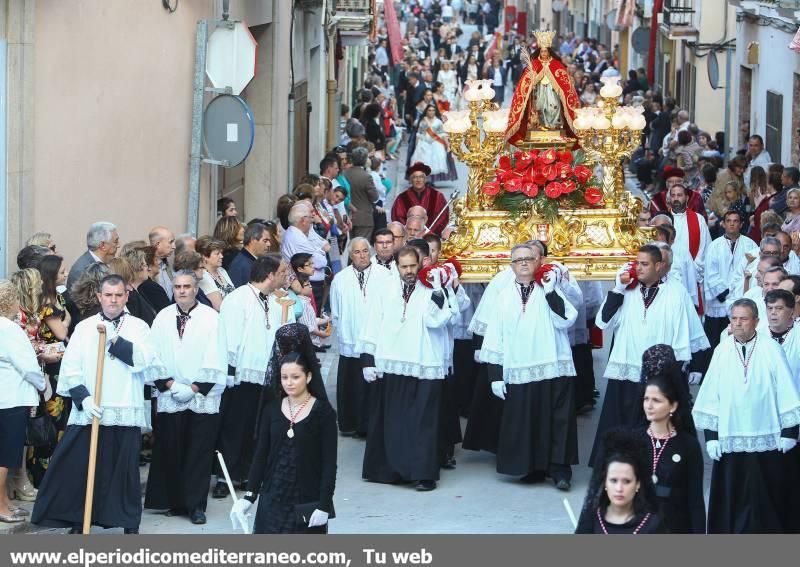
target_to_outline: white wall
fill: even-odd
[[[793,88],[793,73],[800,73],[800,56],[787,48],[794,35],[771,27],[739,23],[737,39],[736,66],[738,80],[738,66],[747,64],[747,45],[753,41],[759,42],[760,64],[753,66],[751,113],[751,133],[765,136],[767,90],[783,94],[782,131],[782,150],[780,156],[772,156],[773,160],[786,164],[790,162],[791,146],[791,128]],[[737,125],[746,117],[739,117],[737,112],[735,124]]]

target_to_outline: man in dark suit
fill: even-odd
[[[352,150],[348,156],[352,166],[342,173],[349,183],[351,190],[351,205],[355,210],[352,215],[353,228],[351,232],[351,237],[361,236],[371,241],[371,237],[374,230],[374,219],[373,212],[375,203],[379,197],[371,175],[365,169],[368,158],[368,150],[363,147],[357,147]]]
[[[516,85],[520,78],[524,69],[521,57],[522,50],[526,48],[525,39],[518,36],[515,39],[514,43],[509,49],[508,59],[510,60],[511,76],[512,84]]]
[[[234,258],[231,263],[228,274],[232,282],[237,288],[248,283],[250,279],[251,268],[256,259],[265,255],[268,251],[270,244],[270,237],[266,226],[260,223],[253,223],[246,228],[243,240],[243,248]]]
[[[406,92],[406,96],[404,112],[405,119],[409,129],[413,128],[415,124],[416,110],[417,105],[423,97],[425,90],[424,86],[420,81],[420,76],[416,73],[410,73],[408,76],[408,87]]]
[[[109,222],[96,222],[91,225],[86,235],[87,251],[77,259],[70,269],[67,282],[68,291],[90,264],[97,262],[106,263],[115,257],[119,244],[119,235],[116,226]]]
[[[453,36],[449,36],[446,45],[444,46],[447,59],[451,60],[455,60],[457,53],[464,51],[459,44],[458,46],[457,39]]]

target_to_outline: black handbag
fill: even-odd
[[[57,442],[57,433],[56,428],[51,417],[47,411],[45,403],[40,403],[35,416],[29,416],[26,431],[26,445],[38,448],[51,448],[55,446]]]

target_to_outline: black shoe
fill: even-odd
[[[212,497],[216,499],[222,499],[226,498],[229,494],[228,488],[226,484],[222,482],[217,482],[212,492]]]
[[[576,414],[580,416],[589,414],[590,413],[595,409],[595,404],[593,403],[587,403],[580,407],[576,412]]]
[[[78,526],[74,526],[69,530],[68,534],[73,535],[78,534],[82,534],[82,527]]]
[[[598,389],[594,389],[592,394],[593,398],[598,398],[600,397],[600,393]]]
[[[452,470],[456,468],[456,461],[453,457],[449,457],[444,463],[441,467],[442,468],[448,470]]]
[[[523,476],[520,480],[521,483],[531,484],[544,482],[545,478],[545,472],[541,471],[535,471]]]
[[[416,486],[416,490],[421,492],[434,490],[436,487],[436,482],[431,480],[432,481],[419,481]]]
[[[571,484],[569,480],[565,479],[561,478],[563,479],[557,479],[559,480],[554,479],[554,483],[557,489],[563,491],[569,491],[571,487]]]
[[[165,516],[170,517],[183,516],[187,514],[187,511],[184,509],[170,509],[166,512]]]
[[[354,431],[340,431],[340,435],[344,437],[354,437],[356,436],[356,432]]]
[[[203,510],[199,509],[193,510],[190,517],[192,524],[198,525],[206,523],[206,516]]]
[[[127,535],[138,535],[139,533],[139,529],[138,527],[136,528],[124,528],[124,534]]]

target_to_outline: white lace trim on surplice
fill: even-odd
[[[139,407],[102,407],[103,412],[100,422],[101,426],[109,426],[148,427],[145,414],[146,409],[143,405]],[[91,416],[74,406],[69,417],[68,424],[82,426],[89,425],[93,422]]]
[[[421,379],[432,379],[430,380],[443,379],[445,376],[445,370],[443,365],[429,366],[410,362],[380,359],[376,359],[376,367],[377,371],[387,374],[394,374],[414,377]]]

